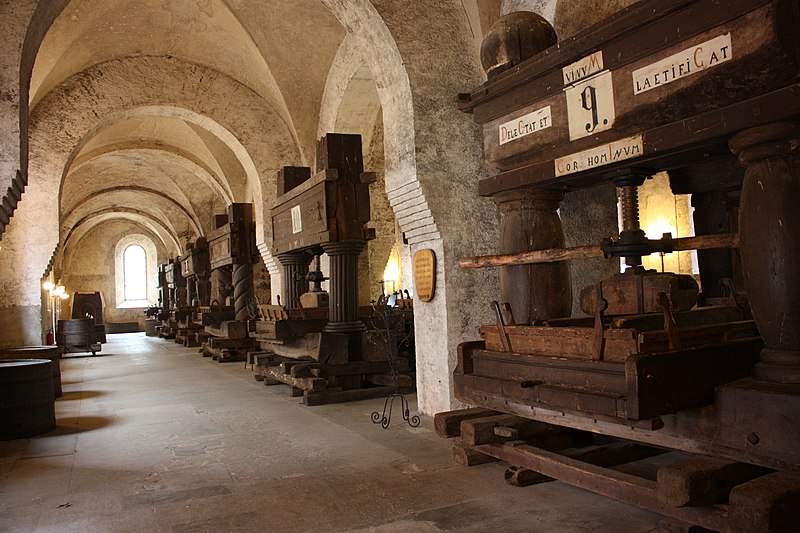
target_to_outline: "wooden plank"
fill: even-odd
[[[592,360],[597,358],[594,352],[594,331],[588,328],[564,327],[504,326],[511,345],[511,352],[532,355]],[[604,360],[608,361],[623,362],[629,356],[639,352],[638,331],[631,329],[608,329],[604,331],[605,343]],[[503,346],[501,337],[496,325],[483,325],[479,330],[481,336],[485,341],[487,350],[497,352],[507,351]]]
[[[477,407],[442,412],[434,414],[434,427],[438,437],[447,438],[457,437],[461,435],[460,428],[461,422],[468,419],[485,417],[500,414],[494,411]]]
[[[671,516],[718,531],[726,531],[729,525],[725,508],[717,506],[698,508],[683,507],[675,508],[664,505],[655,497],[656,483],[640,477],[610,469],[593,465],[550,451],[528,445],[509,446],[497,443],[474,446],[475,450],[514,465],[534,471],[584,489],[666,515]]]
[[[585,386],[590,382],[593,389],[601,392],[626,393],[624,365],[619,363],[547,357],[519,353],[507,354],[478,349],[470,352],[472,369],[469,374],[514,382],[518,388],[526,388],[522,385],[529,382],[537,382],[568,386]]]
[[[730,492],[735,486],[772,471],[762,467],[710,457],[696,457],[688,460],[663,466],[658,470],[657,477],[656,497],[664,504],[674,507],[710,505],[727,502]]]
[[[328,391],[317,392],[309,391],[305,391],[303,403],[306,405],[312,406],[363,400],[388,396],[396,391],[401,394],[407,394],[415,392],[413,388],[402,388],[396,389],[393,387],[375,387],[371,388],[346,390],[336,392]]]
[[[554,481],[554,479],[531,470],[514,466],[509,466],[504,473],[504,478],[507,484],[519,487],[523,487]]]

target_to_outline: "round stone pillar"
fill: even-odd
[[[322,245],[324,251],[328,254],[330,262],[329,284],[330,288],[329,307],[329,321],[324,330],[329,332],[350,333],[362,332],[366,329],[358,316],[359,299],[358,290],[358,261],[360,253],[367,243],[363,241],[346,241]]]
[[[539,189],[526,189],[505,192],[495,195],[493,199],[499,208],[501,217],[499,254],[510,254],[543,249],[564,247],[564,236],[561,221],[557,211],[564,192]],[[568,263],[562,262],[525,265],[505,266],[500,268],[500,280],[501,302],[510,304],[517,324],[530,324],[533,320],[569,317],[571,313],[572,294]]]
[[[780,122],[757,127],[737,133],[729,142],[730,148],[746,168],[740,204],[739,222],[741,259],[745,285],[754,319],[765,343],[759,362],[753,369],[753,376],[760,380],[779,383],[800,384],[800,122]]]

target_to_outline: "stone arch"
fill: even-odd
[[[162,200],[172,205],[183,214],[190,223],[191,227],[197,236],[205,235],[199,221],[194,213],[186,209],[183,204],[163,192],[139,186],[127,186],[123,187],[113,187],[96,191],[76,202],[72,209],[63,216],[62,231],[69,233],[73,227],[65,222],[75,218],[77,213],[83,209],[85,212],[85,207],[92,202],[101,199],[106,195],[110,195],[119,192],[134,192]]]
[[[464,6],[457,0],[422,0],[407,4],[403,10],[394,9],[390,1],[346,0],[323,0],[354,39],[374,77],[382,105],[385,141],[386,190],[392,208],[413,252],[426,247],[435,251],[437,259],[437,295],[431,303],[415,306],[418,401],[420,412],[431,413],[457,407],[451,375],[456,363],[457,343],[474,337],[477,325],[489,319],[489,311],[463,303],[475,300],[490,301],[497,291],[496,272],[465,273],[456,266],[460,256],[494,252],[491,236],[497,231],[496,208],[489,202],[475,196],[476,179],[489,173],[484,168],[478,128],[455,105],[456,94],[473,89],[484,80]],[[483,243],[476,243],[475,234],[482,234],[488,237]],[[442,71],[461,73],[455,76],[440,76]]]
[[[270,187],[275,170],[288,161],[299,161],[299,152],[282,118],[271,106],[251,90],[219,72],[171,58],[138,57],[111,61],[91,68],[67,80],[48,94],[31,113],[30,173],[27,201],[20,205],[4,239],[25,258],[18,260],[31,272],[42,273],[57,245],[58,195],[54,194],[69,164],[99,125],[98,117],[111,117],[129,114],[155,112],[188,120],[216,134],[238,155],[250,179],[249,194],[253,199],[257,216],[258,241],[268,244],[269,236],[264,230],[263,207],[274,199],[274,187]],[[32,303],[39,299],[38,291],[19,298]],[[18,246],[13,244],[31,241],[33,245]],[[152,83],[130,83],[141,79]]]
[[[182,252],[179,236],[175,231],[152,214],[130,208],[115,208],[96,211],[78,220],[64,238],[61,250],[66,249],[66,245],[73,240],[79,240],[80,236],[79,229],[84,233],[89,231],[95,226],[105,221],[117,218],[130,220],[146,228],[159,237],[165,248],[174,250],[176,255]]]

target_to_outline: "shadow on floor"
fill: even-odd
[[[81,400],[94,398],[108,394],[108,393],[104,391],[86,390],[81,390],[79,391],[75,391],[64,393],[61,397],[56,399],[58,401],[64,401]],[[62,382],[62,385],[68,383]]]
[[[79,417],[62,417],[57,419],[56,424],[56,428],[52,431],[41,437],[63,435],[81,433],[103,428],[113,424],[113,419],[108,417],[96,416],[81,416]]]
[[[62,354],[61,359],[67,359],[92,358],[98,357],[113,356],[118,354],[110,353],[99,352],[94,355],[90,353],[82,354],[78,355],[70,354],[71,355]]]

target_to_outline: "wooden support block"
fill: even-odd
[[[301,389],[297,387],[292,386],[291,388],[290,386],[290,396],[293,397],[299,397],[304,396],[304,391]]]
[[[493,431],[495,435],[503,438],[515,440],[519,440],[519,431],[515,428],[503,426],[496,426]]]
[[[730,531],[735,533],[756,532],[754,531],[784,532],[797,531],[800,523],[800,473],[776,472],[752,480],[737,486],[731,490],[729,498],[729,511]]]
[[[513,486],[522,487],[553,481],[554,479],[531,470],[519,467],[509,466],[505,471],[504,476],[506,483]]]
[[[282,382],[274,379],[262,376],[261,375],[263,383],[266,386],[271,386],[283,384]]]
[[[251,339],[247,338],[236,339],[221,337],[213,337],[209,339],[209,345],[215,349],[247,349],[252,347],[252,343]]]
[[[321,368],[320,364],[314,363],[304,363],[302,364],[296,364],[292,365],[289,372],[292,377],[301,378],[305,378],[318,377],[313,374],[312,370]]]
[[[487,417],[463,420],[461,424],[461,436],[464,443],[469,446],[503,442],[509,440],[523,440],[541,448],[552,450],[565,448],[574,445],[577,433],[564,428],[511,415],[496,415]],[[504,428],[499,431],[504,435],[497,435],[494,429],[499,427]]]
[[[446,438],[458,437],[461,433],[461,422],[473,418],[481,418],[498,414],[496,411],[476,407],[436,413],[434,417],[434,424],[436,433],[439,437]]]
[[[259,374],[255,374],[254,377],[256,381],[264,381],[265,379],[265,377],[263,375]]]
[[[473,466],[497,461],[497,459],[493,457],[476,451],[457,440],[452,443],[452,455],[456,463],[463,466]]]
[[[247,326],[245,322],[237,321],[222,321],[220,325],[221,336],[230,339],[243,339],[247,337]]]
[[[656,495],[660,502],[673,507],[713,505],[727,501],[731,489],[737,485],[770,472],[770,470],[753,465],[709,457],[698,457],[664,466],[658,469]]]

